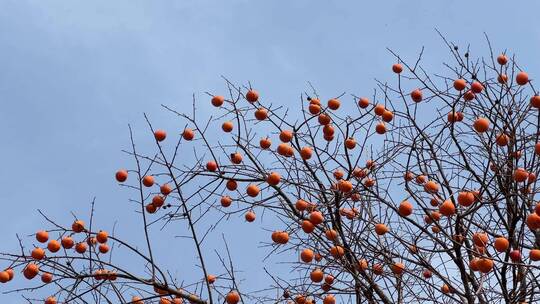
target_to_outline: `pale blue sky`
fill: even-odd
[[[437,28],[451,40],[463,46],[470,43],[473,51],[487,55],[483,32],[490,36],[496,53],[508,48],[533,75],[539,73],[540,28],[538,24],[539,3],[534,1],[177,1],[46,1],[0,0],[0,139],[0,175],[2,214],[0,229],[3,233],[2,251],[16,248],[15,233],[30,234],[41,228],[35,209],[41,208],[67,224],[70,210],[82,215],[87,215],[91,198],[97,196],[98,220],[108,230],[112,220],[120,218],[118,232],[133,239],[139,238],[129,233],[140,227],[123,214],[131,214],[133,207],[127,203],[128,193],[121,190],[113,180],[113,173],[118,167],[129,166],[130,160],[119,151],[128,146],[127,124],[132,122],[142,150],[150,145],[142,113],[146,112],[164,128],[179,128],[174,118],[159,107],[160,102],[178,106],[190,103],[192,94],[202,97],[201,111],[211,110],[203,91],[217,91],[225,89],[220,74],[240,84],[249,81],[276,104],[297,104],[299,94],[307,89],[306,81],[311,81],[322,94],[336,95],[344,91],[361,95],[371,94],[375,78],[387,79],[394,60],[384,48],[389,47],[410,59],[425,45],[425,64],[436,70],[448,54],[433,28]],[[238,267],[249,271],[259,266],[266,249],[255,253],[241,249],[241,241],[231,236],[234,254],[245,262]],[[0,295],[0,302],[18,300],[18,296]],[[243,244],[251,248],[258,245],[255,237]],[[249,291],[258,287],[253,280],[245,284]],[[251,235],[268,237],[266,232],[255,231]],[[10,286],[20,287],[20,280]],[[170,255],[167,261],[175,263]]]

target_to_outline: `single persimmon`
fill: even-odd
[[[368,107],[370,103],[368,98],[362,97],[360,98],[359,98],[358,102],[358,106],[361,108],[366,108]]]
[[[182,136],[185,140],[189,141],[193,140],[195,135],[193,130],[189,128],[187,128],[182,132]]]
[[[61,248],[61,243],[56,240],[50,240],[47,246],[48,250],[53,253],[54,253],[58,252]]]
[[[223,105],[224,101],[225,100],[223,96],[217,95],[212,97],[211,102],[214,107],[219,107]]]
[[[227,121],[222,124],[222,130],[227,133],[231,132],[233,129],[233,123],[231,121]]]
[[[167,134],[166,133],[164,130],[159,129],[154,132],[154,136],[156,140],[156,141],[160,142],[166,139]]]
[[[264,108],[258,108],[254,113],[255,118],[260,121],[262,121],[268,118],[268,111]]]
[[[148,176],[144,176],[142,180],[143,185],[147,187],[152,187],[154,184],[154,177],[151,175],[146,175]]]
[[[397,74],[400,74],[403,70],[403,68],[401,64],[397,63],[392,65],[392,71]]]
[[[453,86],[457,91],[461,91],[465,89],[467,84],[465,80],[463,79],[458,79],[454,81]]]
[[[256,217],[256,214],[252,211],[247,211],[245,215],[245,219],[247,222],[251,222],[255,221]]]
[[[410,95],[412,100],[417,103],[421,101],[422,101],[423,97],[422,91],[420,89],[416,89],[412,91]]]
[[[259,143],[261,148],[266,150],[267,148],[268,150],[271,146],[271,142],[269,138],[262,138]]]
[[[259,93],[256,91],[252,89],[250,89],[246,94],[246,100],[251,103],[258,101],[259,97]]]
[[[516,75],[516,83],[519,85],[525,85],[529,82],[529,78],[527,73],[522,71]]]
[[[128,177],[128,173],[127,170],[123,169],[116,171],[115,177],[118,182],[124,182],[126,181]]]
[[[41,243],[44,243],[48,241],[49,237],[48,232],[46,231],[41,230],[36,233],[36,240]]]

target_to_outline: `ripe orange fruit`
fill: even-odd
[[[144,304],[144,303],[141,297],[137,296],[133,296],[131,302],[132,300],[132,304]]]
[[[154,136],[156,140],[156,141],[160,142],[164,140],[165,140],[166,136],[166,132],[163,130],[157,130],[154,132]]]
[[[400,275],[404,272],[405,268],[405,265],[401,263],[398,262],[391,265],[391,270],[394,274],[399,275]]]
[[[272,239],[275,243],[282,244],[286,244],[289,240],[289,236],[287,232],[283,231],[276,231],[272,233]]]
[[[309,147],[303,147],[300,151],[300,156],[305,160],[309,160],[311,158],[312,154],[312,149]]]
[[[386,122],[391,122],[393,119],[394,115],[391,111],[387,110],[385,110],[381,116],[382,120]]]
[[[79,242],[81,243],[77,243],[75,247],[75,251],[78,253],[82,254],[86,252],[87,248],[87,244],[83,242]]]
[[[48,232],[41,230],[43,231],[38,231],[36,234],[36,240],[41,243],[44,243],[48,241],[49,237]]]
[[[324,222],[324,217],[321,212],[317,211],[314,211],[310,213],[309,220],[312,224],[317,225],[318,225]]]
[[[31,252],[31,255],[33,259],[37,260],[41,260],[43,259],[45,255],[45,251],[41,248],[37,247],[38,248],[34,248]]]
[[[375,130],[377,131],[375,132],[381,135],[386,133],[386,127],[384,123],[383,122],[379,122],[376,126]]]
[[[445,200],[440,206],[439,208],[439,212],[443,215],[448,217],[454,215],[456,210],[455,207],[455,206],[451,200]]]
[[[282,132],[281,130],[279,137],[281,141],[286,143],[291,141],[293,137],[293,132],[289,130],[283,130]]]
[[[57,304],[56,298],[51,296],[52,297],[47,297],[45,301],[45,304]]]
[[[450,291],[450,288],[447,284],[443,284],[441,288],[441,292],[444,294],[446,294],[450,293],[451,289]]]
[[[155,213],[157,211],[157,207],[154,204],[150,203],[146,205],[145,208],[146,211],[151,214]]]
[[[333,98],[328,101],[328,108],[330,108],[332,110],[337,110],[340,106],[340,101],[337,99]]]
[[[74,242],[72,238],[70,237],[64,237],[63,239],[62,237],[61,243],[62,247],[66,249],[70,249],[74,246]]]
[[[258,108],[254,113],[255,118],[260,121],[264,120],[268,118],[268,111],[264,108]]]
[[[335,297],[332,295],[326,295],[323,300],[323,304],[335,304],[336,302]]]
[[[539,261],[540,259],[540,250],[538,249],[533,249],[531,250],[530,250],[529,254],[529,258],[533,261]]]
[[[502,237],[497,237],[494,242],[494,248],[499,252],[505,252],[509,247],[509,242],[506,238]]]
[[[315,225],[308,220],[303,220],[301,226],[302,230],[306,233],[312,233],[315,229]]]
[[[518,85],[526,85],[529,81],[528,74],[524,72],[519,72],[516,76],[516,81]]]
[[[100,253],[105,254],[109,251],[109,246],[106,244],[100,244],[98,248],[98,249]]]
[[[540,107],[540,97],[539,95],[535,95],[530,98],[530,103],[532,107],[539,109]]]
[[[341,192],[348,193],[352,191],[353,190],[353,186],[351,182],[346,180],[339,180],[338,185],[338,187]]]
[[[504,146],[508,145],[509,141],[509,137],[505,134],[504,133],[500,133],[496,138],[496,144],[501,147]]]
[[[23,271],[23,275],[29,280],[33,279],[39,272],[39,268],[36,264],[30,263],[25,267]]]
[[[246,189],[246,193],[251,197],[256,197],[260,192],[260,190],[258,186],[253,184],[250,184]]]
[[[361,108],[366,108],[368,107],[370,103],[368,98],[362,97],[360,98],[359,98],[358,102],[358,106]]]
[[[313,282],[317,283],[322,281],[324,277],[324,274],[320,269],[316,268],[318,269],[314,269],[310,274],[310,278]]]
[[[154,183],[154,177],[150,175],[146,176],[144,176],[142,182],[144,186],[148,187],[152,187]]]
[[[540,229],[540,217],[539,215],[535,213],[532,213],[527,216],[526,221],[527,226],[532,230]]]
[[[304,263],[308,263],[312,262],[312,261],[314,257],[314,252],[310,249],[309,249],[305,248],[307,249],[302,250],[300,254],[300,258]]]
[[[10,277],[7,271],[1,271],[0,274],[0,283],[8,283],[6,282],[10,281]]]
[[[454,88],[458,91],[461,91],[465,89],[467,84],[465,80],[463,79],[456,79],[453,84]]]
[[[154,205],[154,207],[159,208],[163,206],[165,201],[163,197],[159,195],[155,195],[152,200],[152,205]]]
[[[316,115],[320,113],[321,109],[321,108],[319,104],[311,103],[310,104],[308,107],[309,112],[313,115]]]
[[[249,211],[247,212],[246,212],[245,216],[245,220],[248,222],[252,222],[256,219],[256,215],[253,211]]]
[[[56,240],[52,240],[48,243],[47,247],[50,252],[54,253],[58,252],[61,248],[61,243]]]
[[[459,204],[465,207],[471,206],[475,201],[475,198],[473,193],[468,191],[463,191],[458,194],[457,200]]]
[[[497,81],[501,84],[505,84],[508,80],[508,76],[505,74],[500,74],[499,76],[498,74]]]
[[[125,182],[127,180],[128,174],[127,170],[123,169],[117,171],[115,175],[116,180],[119,182]]]
[[[406,217],[412,214],[413,211],[413,207],[411,203],[405,200],[401,202],[398,209],[398,213],[403,217]]]
[[[165,196],[169,195],[172,191],[171,185],[170,187],[168,184],[164,184],[160,186],[160,190],[161,194]]]
[[[239,164],[241,163],[243,158],[241,154],[237,152],[235,153],[233,153],[230,155],[231,161],[233,164]]]
[[[222,124],[222,129],[223,131],[228,133],[232,131],[233,129],[233,123],[231,121],[227,121]]]
[[[96,236],[96,238],[97,242],[102,243],[102,244],[107,242],[108,240],[108,233],[105,231],[99,231]]]
[[[483,273],[489,273],[493,268],[494,264],[492,260],[487,258],[480,258],[478,262],[477,263],[478,269]]]
[[[208,161],[206,165],[206,169],[211,172],[215,172],[217,170],[218,166],[216,162],[214,161]]]
[[[403,68],[401,64],[397,63],[392,65],[392,70],[393,72],[398,74],[402,72],[403,70]]]
[[[486,247],[489,241],[489,238],[487,234],[485,233],[479,232],[477,232],[473,234],[473,238],[472,238],[475,245],[479,247]]]
[[[366,259],[362,259],[358,261],[358,266],[357,264],[358,269],[364,271],[368,269],[368,264]]]
[[[350,150],[354,149],[356,145],[356,140],[354,138],[350,137],[345,140],[345,147]]]
[[[228,180],[226,184],[226,188],[231,191],[232,191],[236,190],[238,186],[236,181],[234,180]]]
[[[237,291],[232,291],[228,293],[225,298],[227,304],[236,304],[240,301],[240,297]]]
[[[267,177],[266,181],[267,181],[268,184],[274,186],[278,185],[281,179],[281,177],[279,173],[275,172],[271,172]]]
[[[484,88],[484,87],[480,82],[474,81],[471,85],[471,91],[474,93],[481,93]]]
[[[182,132],[182,136],[185,140],[190,141],[194,139],[194,131],[192,129],[188,128],[187,128]]]
[[[417,103],[421,101],[422,101],[423,97],[422,93],[420,89],[416,89],[412,91],[410,95],[411,95],[412,100]]]
[[[431,181],[427,181],[424,186],[425,191],[429,193],[437,193],[439,190],[439,186],[436,182],[429,180]]]
[[[246,93],[246,100],[251,103],[252,103],[256,102],[259,98],[259,93],[256,91],[252,89]]]
[[[80,220],[76,220],[72,225],[72,229],[75,233],[79,233],[84,231],[85,229],[85,225],[84,221]]]
[[[42,282],[46,284],[51,283],[53,279],[53,275],[50,273],[43,273],[41,277]]]
[[[526,181],[529,176],[529,174],[525,169],[521,168],[517,168],[514,172],[513,177],[516,182],[522,182]]]
[[[225,207],[229,207],[231,205],[232,201],[232,199],[228,196],[223,196],[222,198],[221,196],[220,202],[221,206]]]
[[[482,118],[478,118],[473,124],[473,128],[479,133],[482,133],[488,131],[489,127],[489,120],[481,117]]]
[[[382,265],[380,264],[374,264],[372,268],[374,274],[379,275],[383,274],[383,270],[384,270]]]
[[[345,252],[343,247],[339,246],[334,246],[330,248],[330,254],[335,258],[339,258],[344,256]]]
[[[508,60],[505,54],[500,54],[497,58],[497,62],[501,65],[505,65],[506,64]]]
[[[389,229],[385,224],[379,223],[375,225],[375,230],[376,234],[381,235],[383,235],[390,231],[389,230]]]
[[[217,279],[215,275],[209,274],[207,276],[207,281],[210,285],[211,284],[215,283],[216,279]]]
[[[466,92],[463,96],[464,100],[469,101],[470,101],[476,98],[476,96],[473,92],[469,90],[469,91]]]
[[[318,121],[320,125],[326,125],[330,123],[331,123],[331,119],[329,115],[323,113],[318,116]]]
[[[271,145],[271,140],[270,142],[269,138],[262,138],[259,143],[261,148],[264,149],[269,149]]]
[[[303,211],[307,209],[309,204],[309,203],[303,200],[299,199],[299,201],[298,199],[295,205],[295,208],[299,211]]]
[[[333,229],[329,229],[325,231],[325,235],[327,238],[328,239],[332,241],[336,241],[338,237],[338,234],[336,230]]]
[[[216,107],[220,107],[224,102],[224,98],[223,96],[215,95],[211,100],[212,105]]]
[[[373,108],[375,114],[379,116],[383,115],[384,111],[386,111],[385,106],[381,104],[377,104],[374,108],[374,110]]]

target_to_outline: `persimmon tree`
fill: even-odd
[[[313,87],[288,106],[275,106],[250,85],[240,87],[225,79],[226,91],[208,94],[208,100],[193,100],[191,113],[166,105],[162,107],[185,125],[183,130],[162,130],[145,115],[149,132],[155,139],[154,151],[138,151],[130,128],[131,147],[125,151],[134,164],[117,172],[115,179],[134,196],[129,200],[135,203],[144,229],[137,234],[146,244],[144,248],[132,245],[120,236],[94,228],[92,211],[89,218],[63,224],[43,214],[47,226],[28,239],[20,239],[20,252],[2,254],[5,270],[0,273],[0,282],[7,283],[22,273],[22,280],[31,280],[20,291],[29,302],[43,303],[299,303],[534,303],[539,300],[540,207],[535,200],[540,148],[538,137],[540,99],[526,72],[507,54],[495,54],[489,45],[489,56],[473,59],[471,54],[446,41],[452,60],[434,75],[422,66],[422,54],[410,63],[391,51],[396,60],[386,81],[379,80],[371,97],[343,94],[323,98]],[[244,217],[247,225],[256,225],[255,219],[261,216],[275,228],[262,242],[270,255],[294,258],[289,276],[279,276],[267,270],[272,283],[256,293],[244,291],[237,277],[242,265],[234,263],[228,251],[218,255],[223,269],[208,269],[212,245],[205,242],[206,236],[232,217]],[[195,277],[178,280],[154,258],[152,239],[157,226],[170,230],[181,225],[186,228],[199,264],[194,266]],[[146,267],[137,270],[109,255],[112,248],[139,259]],[[203,117],[197,106],[208,101],[215,107],[212,116]],[[37,288],[51,292],[47,299],[35,299],[30,296]],[[216,223],[210,228],[202,224],[210,219]]]

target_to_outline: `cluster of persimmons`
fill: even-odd
[[[421,81],[420,86],[406,92],[382,86],[383,96],[377,104],[367,97],[353,97],[358,115],[340,116],[343,96],[331,98],[324,104],[315,92],[306,96],[298,123],[287,123],[278,110],[263,105],[259,93],[251,87],[243,89],[228,85],[232,96],[211,95],[211,106],[225,110],[219,121],[223,133],[230,133],[232,151],[210,143],[211,139],[193,118],[187,119],[192,126],[183,130],[178,141],[201,141],[207,160],[197,159],[198,164],[181,178],[171,172],[175,167],[166,158],[164,152],[157,163],[167,169],[165,182],[162,174],[152,174],[152,170],[118,170],[115,177],[119,183],[135,182],[132,187],[147,194],[140,201],[146,216],[169,212],[171,204],[185,207],[180,213],[187,217],[198,249],[201,243],[196,240],[196,228],[189,217],[191,213],[185,180],[219,184],[206,198],[216,202],[209,207],[228,215],[241,213],[248,223],[256,221],[256,209],[272,212],[285,226],[270,233],[273,249],[299,255],[293,268],[301,274],[299,278],[273,286],[281,291],[274,303],[281,301],[300,304],[314,303],[318,298],[325,304],[334,304],[356,296],[356,303],[448,302],[483,303],[503,299],[517,303],[538,299],[526,278],[540,274],[533,262],[540,261],[540,240],[535,238],[540,228],[540,204],[534,203],[537,164],[533,161],[540,157],[537,120],[530,123],[529,113],[505,123],[506,116],[540,109],[540,97],[533,92],[526,105],[515,100],[524,98],[524,88],[531,83],[526,72],[518,70],[510,79],[506,72],[510,59],[502,53],[495,60],[499,66],[487,66],[497,72],[495,81],[478,79],[478,67],[459,58],[455,71],[459,77],[445,78],[446,89],[437,89],[429,78],[420,76],[417,69],[408,66],[411,76],[405,78],[403,62],[393,64],[392,70],[402,82],[407,79]],[[51,239],[45,230],[35,233],[37,243],[28,256],[17,256],[10,267],[0,273],[0,282],[8,283],[18,270],[30,281],[40,274],[43,284],[55,282],[54,274],[40,269],[62,249],[68,254],[72,250],[84,259],[91,259],[90,251],[100,255],[109,253],[108,236],[106,231],[91,232],[79,219],[57,239]],[[132,303],[213,303],[211,295],[219,278],[204,267],[199,286],[207,286],[206,295],[200,287],[199,295],[172,291],[171,286],[155,284],[155,277],[148,281],[156,297],[130,296]],[[416,109],[424,103],[432,103],[438,100],[452,100],[436,109],[446,111],[424,129],[417,118]],[[99,269],[80,278],[108,284],[133,278],[113,266],[111,270]],[[246,303],[245,295],[235,283],[218,294],[227,304]],[[166,130],[152,130],[159,151],[168,139]],[[476,150],[468,153],[455,134],[469,138]],[[512,266],[514,287],[506,287],[506,270]],[[367,153],[372,141],[382,147],[378,153]],[[389,102],[390,92],[402,101],[401,107]],[[501,209],[498,203],[515,195],[514,201]],[[264,136],[255,137],[253,131],[263,123]],[[493,98],[494,106],[509,106],[497,112],[488,109]],[[501,291],[490,294],[493,282],[499,281]],[[429,128],[440,130],[435,141],[428,134]],[[58,301],[52,296],[44,300],[44,304],[54,304]],[[504,198],[493,196],[492,192],[504,192]],[[493,213],[501,212],[501,220],[495,220]],[[476,216],[487,220],[481,222],[475,221]],[[274,133],[278,143],[271,142]],[[461,174],[472,171],[468,178]],[[524,135],[531,129],[534,135]],[[521,158],[524,166],[517,166]]]

